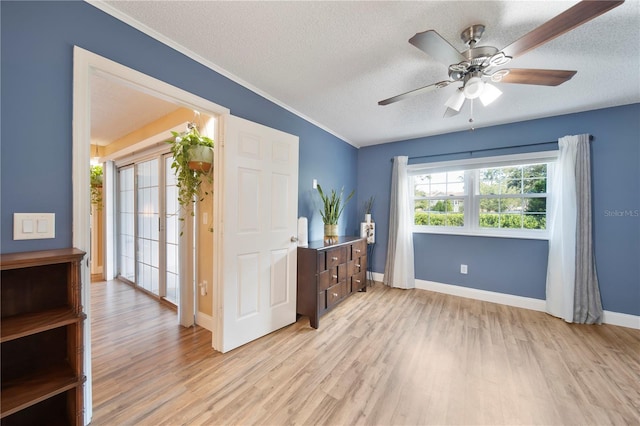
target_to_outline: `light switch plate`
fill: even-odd
[[[14,213],[14,240],[43,239],[55,238],[55,213]]]

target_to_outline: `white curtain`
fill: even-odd
[[[568,322],[601,322],[602,311],[593,255],[591,218],[589,135],[564,136],[559,139],[559,157],[553,174],[551,186],[552,190],[549,199],[549,250],[546,289],[546,311],[550,314],[563,319]],[[576,319],[574,313],[589,311],[588,317],[579,313]],[[590,185],[584,185],[585,179]]]
[[[394,157],[393,165],[390,202],[389,233],[385,271],[383,282],[388,286],[407,289],[415,287],[414,266],[414,254],[410,205],[409,196],[409,185],[407,171],[408,157],[404,156]]]

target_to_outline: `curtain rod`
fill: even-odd
[[[475,153],[486,152],[509,149],[513,148],[530,147],[545,145],[553,144],[557,144],[558,141],[549,141],[547,142],[543,142],[528,144],[515,145],[503,147],[487,148],[486,149],[470,150],[454,152],[445,153],[429,155],[408,157],[409,160],[415,159],[426,158],[431,158],[436,157],[456,155],[463,154],[470,154],[471,157]],[[589,135],[589,140],[593,142],[594,137],[591,135]],[[393,158],[390,160],[393,161]]]

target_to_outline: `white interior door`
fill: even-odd
[[[221,224],[222,232],[219,236],[219,276],[218,295],[222,304],[218,318],[218,334],[214,333],[214,348],[223,352],[228,351],[295,322],[296,318],[296,242],[291,239],[297,235],[298,177],[298,137],[226,114],[223,118],[224,143],[218,154],[224,157],[218,164],[221,168],[222,192]]]

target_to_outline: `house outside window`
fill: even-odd
[[[547,222],[548,198],[551,193],[550,180],[557,151],[533,153],[436,163],[428,163],[409,166],[411,199],[413,215],[413,228],[414,232],[543,239],[547,238]]]

